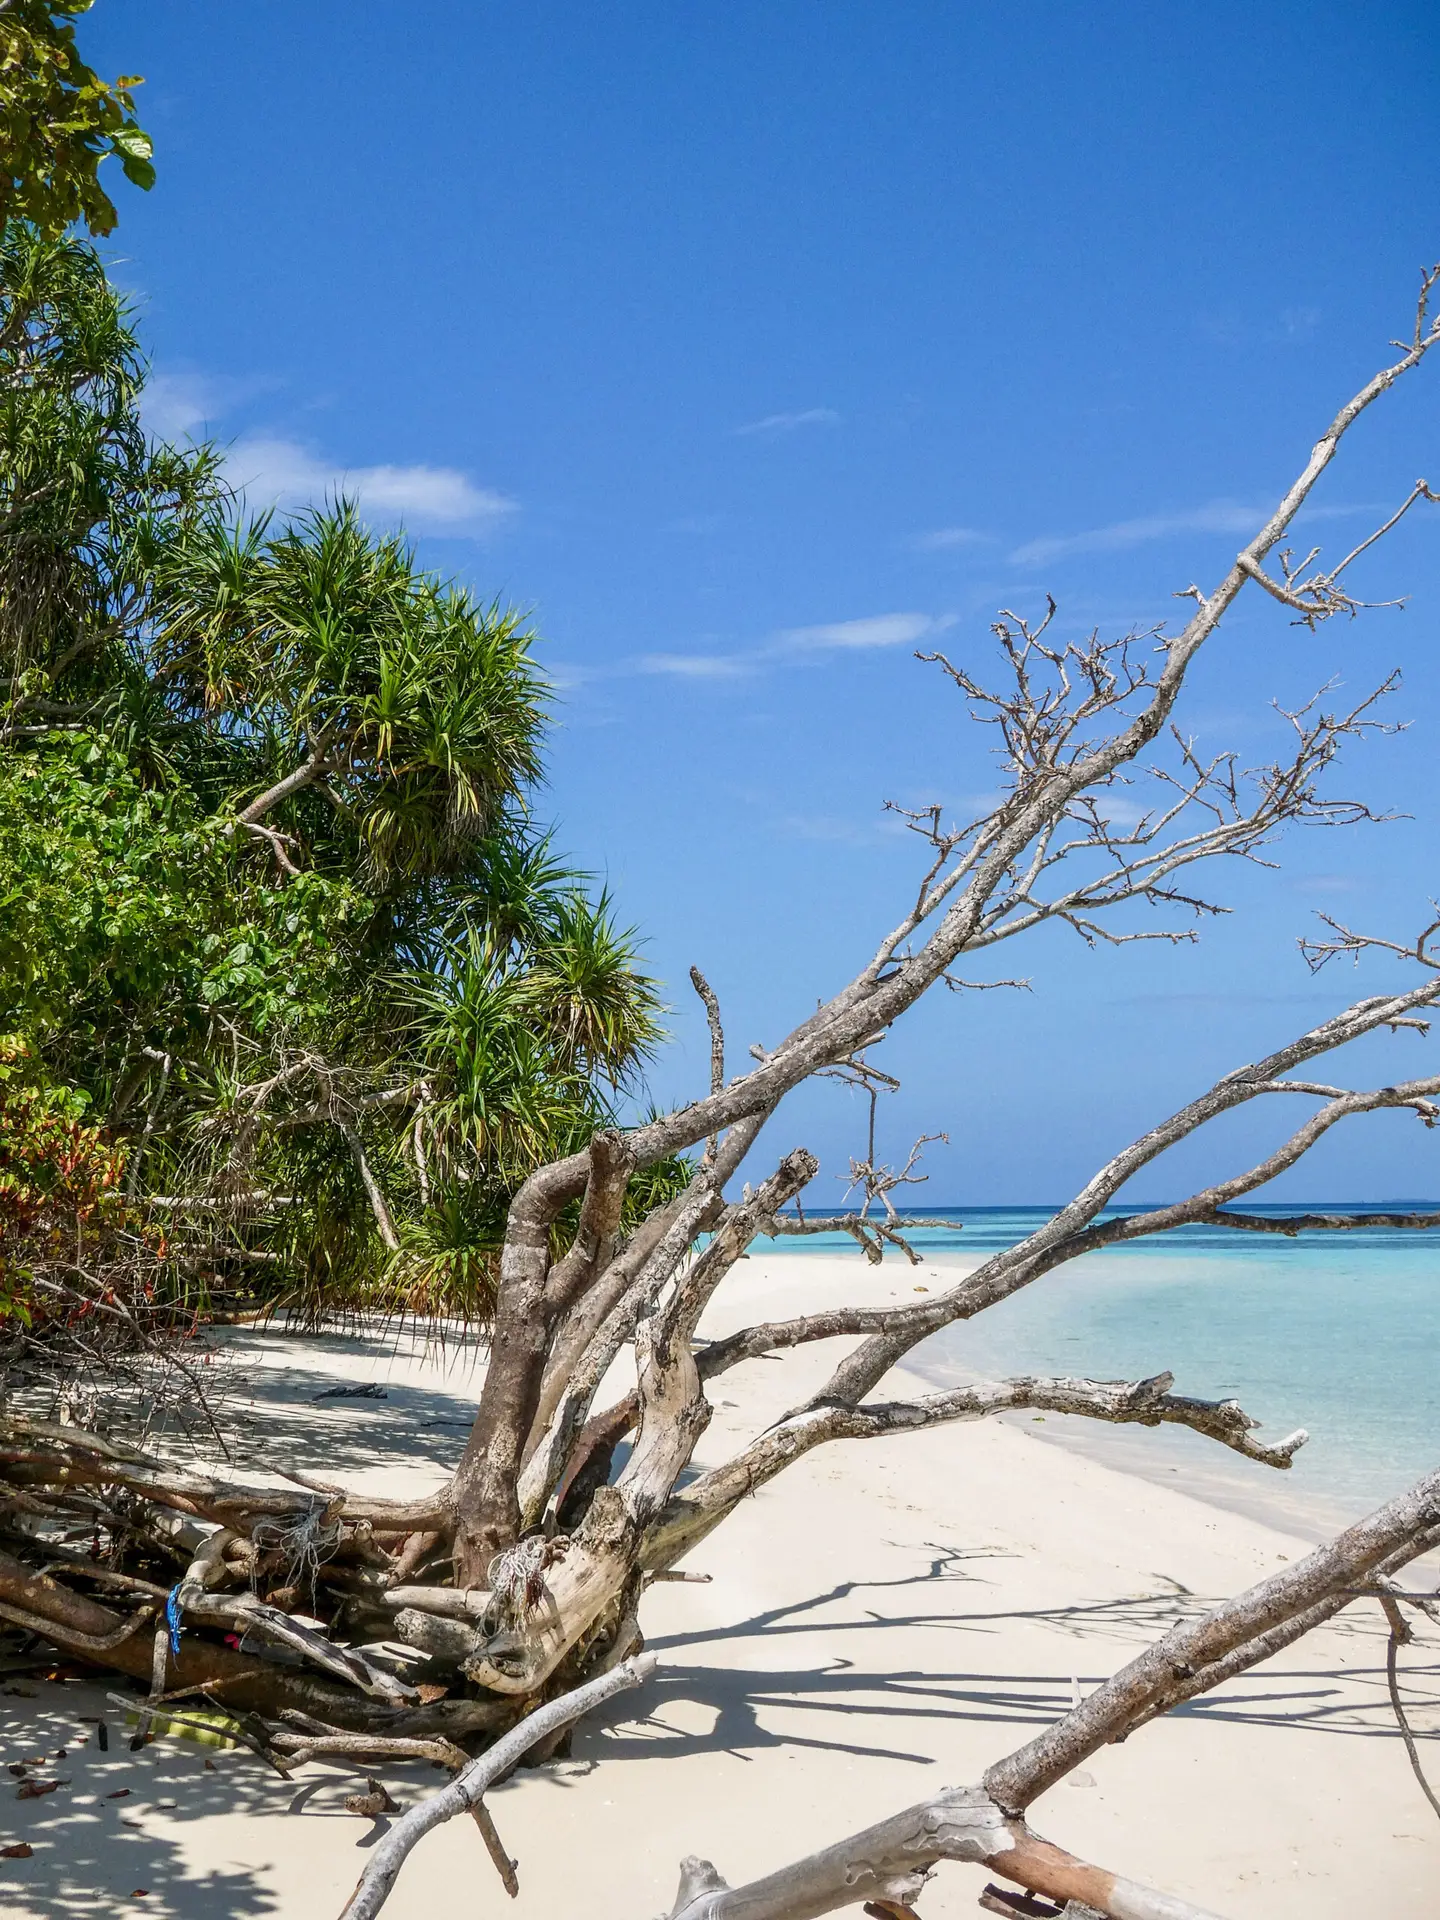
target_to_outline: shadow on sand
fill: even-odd
[[[892,1542],[917,1556],[913,1574],[846,1582],[733,1622],[650,1639],[663,1663],[640,1709],[631,1695],[577,1731],[573,1760],[548,1769],[556,1787],[579,1787],[593,1766],[722,1751],[747,1760],[775,1750],[823,1749],[931,1767],[934,1740],[917,1749],[911,1729],[962,1719],[996,1726],[995,1757],[1056,1718],[1144,1644],[1211,1603],[1158,1574],[1151,1593],[1024,1610],[984,1607],[988,1553],[925,1542]],[[42,1798],[20,1800],[12,1777],[0,1772],[0,1845],[28,1841],[32,1857],[0,1860],[0,1912],[76,1920],[102,1912],[113,1920],[256,1920],[277,1910],[266,1824],[222,1826],[219,1816],[322,1819],[334,1830],[322,1851],[344,1883],[382,1828],[343,1811],[356,1774],[316,1763],[287,1784],[242,1750],[210,1751],[169,1736],[133,1755],[103,1682],[0,1682],[0,1765],[48,1756],[36,1775],[70,1782]],[[415,1379],[420,1341],[356,1334],[296,1338],[247,1329],[226,1336],[240,1379],[226,1412],[236,1426],[235,1465],[261,1474],[281,1463],[325,1476],[404,1467],[432,1482],[453,1468],[474,1414],[474,1348],[454,1348],[443,1386]],[[1380,1623],[1357,1609],[1334,1626],[1353,1645],[1353,1663],[1307,1666],[1293,1655],[1178,1711],[1191,1717],[1371,1739],[1398,1739],[1387,1697]],[[985,1667],[985,1639],[1014,1622],[1032,1623],[1073,1644],[1066,1671],[1017,1674]],[[1417,1644],[1404,1655],[1404,1690],[1425,1748],[1440,1720],[1440,1665]],[[889,1635],[918,1627],[966,1638],[963,1664],[938,1661],[922,1670],[886,1664]],[[425,1767],[385,1767],[383,1776],[402,1806],[434,1788],[439,1777]],[[377,1382],[385,1399],[318,1398],[328,1386]],[[862,1662],[826,1652],[833,1634],[869,1656]],[[109,1719],[110,1751],[100,1753],[91,1715]],[[209,1821],[201,1864],[185,1829]]]

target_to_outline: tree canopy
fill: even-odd
[[[135,119],[133,92],[141,76],[123,75],[107,84],[79,57],[72,21],[89,10],[94,0],[8,0],[0,10],[0,217],[30,220],[45,234],[55,236],[79,221],[94,235],[109,235],[116,223],[116,209],[99,181],[102,161],[117,156],[126,178],[147,191],[155,180],[151,139]]]
[[[89,244],[11,221],[0,248],[0,1034],[43,1096],[99,1132],[124,1163],[124,1200],[139,1222],[164,1225],[169,1282],[186,1300],[257,1291],[318,1307],[366,1302],[483,1314],[507,1198],[532,1166],[584,1142],[619,1109],[658,1035],[658,996],[610,902],[561,859],[530,810],[542,773],[547,693],[522,616],[422,570],[404,538],[367,528],[353,502],[333,498],[293,518],[248,515],[229,492],[214,448],[155,444],[138,413],[146,371],[129,316]]]

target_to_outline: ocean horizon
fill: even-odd
[[[979,1316],[941,1331],[906,1362],[937,1385],[970,1377],[1031,1373],[1133,1379],[1171,1370],[1179,1393],[1239,1400],[1270,1441],[1303,1426],[1311,1436],[1288,1472],[1279,1473],[1181,1429],[1116,1428],[1077,1419],[1006,1417],[1121,1467],[1315,1535],[1362,1515],[1440,1463],[1440,1228],[1317,1230],[1291,1237],[1196,1225],[1081,1257]],[[906,1236],[938,1283],[950,1283],[944,1269],[975,1264],[1028,1236],[1059,1208],[1033,1205],[908,1208],[911,1216],[959,1220],[962,1228],[918,1227]],[[1440,1200],[1402,1199],[1251,1204],[1227,1210],[1283,1220],[1305,1212],[1440,1211]],[[767,1253],[859,1253],[851,1236],[838,1232],[765,1241]],[[1101,1219],[1154,1211],[1158,1203],[1110,1208]]]

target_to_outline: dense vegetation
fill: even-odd
[[[611,1117],[657,1037],[657,997],[610,905],[559,860],[529,811],[541,770],[547,708],[531,634],[517,614],[421,571],[404,539],[372,531],[343,499],[296,518],[247,517],[227,490],[214,448],[156,445],[140,420],[144,366],[127,313],[90,245],[12,220],[0,239],[0,1024],[7,1077],[0,1095],[0,1262],[35,1286],[103,1285],[118,1244],[150,1290],[196,1303],[254,1294],[320,1308],[361,1303],[483,1315],[506,1201],[531,1167],[580,1144]],[[40,1114],[81,1130],[89,1154],[114,1155],[103,1255],[76,1228],[96,1207],[4,1203],[36,1183],[33,1131]]]

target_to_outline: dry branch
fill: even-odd
[[[1182,1425],[1267,1466],[1285,1470],[1308,1437],[1302,1428],[1270,1447],[1252,1438],[1259,1423],[1233,1401],[1213,1402],[1170,1394],[1174,1375],[1165,1373],[1135,1382],[1033,1377],[977,1383],[909,1402],[850,1405],[823,1402],[805,1407],[775,1423],[730,1461],[700,1476],[671,1500],[647,1535],[643,1556],[646,1569],[662,1569],[690,1550],[747,1497],[815,1446],[837,1439],[869,1439],[941,1424],[980,1419],[1011,1410],[1038,1410],[1094,1419],[1113,1424]]]
[[[638,1685],[653,1672],[657,1663],[654,1655],[641,1655],[540,1707],[443,1788],[404,1815],[376,1845],[340,1920],[372,1920],[381,1910],[409,1853],[424,1835],[455,1816],[479,1807],[485,1791],[514,1767],[534,1747],[620,1692]]]

